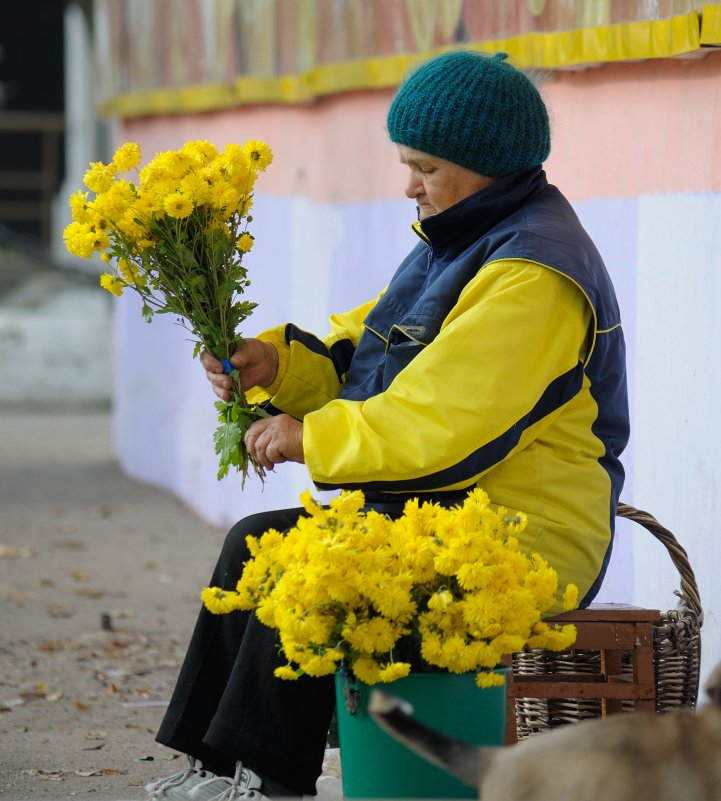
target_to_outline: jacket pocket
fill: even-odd
[[[385,356],[384,375],[384,390],[388,387],[398,373],[406,367],[428,344],[426,337],[426,326],[405,326],[393,325],[389,331],[387,348]]]

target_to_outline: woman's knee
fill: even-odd
[[[240,577],[244,563],[251,557],[246,540],[249,535],[259,537],[271,528],[283,531],[295,524],[303,508],[256,513],[248,516],[233,525],[226,536],[219,559],[216,575],[225,579],[230,579],[236,581]]]

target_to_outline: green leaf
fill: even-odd
[[[241,455],[240,451],[242,438],[242,433],[241,428],[237,423],[229,422],[224,422],[219,425],[214,434],[215,451],[219,458],[218,480],[227,475],[230,466],[241,467]]]

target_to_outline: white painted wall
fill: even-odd
[[[702,632],[702,677],[721,659],[720,619],[721,615],[721,530],[718,516],[721,509],[721,463],[717,450],[721,444],[721,320],[717,309],[721,292],[721,195],[701,195],[646,196],[640,200],[637,287],[637,328],[634,413],[635,467],[633,494],[637,505],[645,507],[679,538],[687,551],[699,585],[706,618]],[[667,609],[674,604],[668,589],[677,585],[677,577],[664,548],[642,536],[635,545],[634,574],[635,602]]]

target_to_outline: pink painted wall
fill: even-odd
[[[544,92],[551,110],[554,138],[548,169],[553,181],[573,200],[606,197],[625,197],[656,193],[693,192],[715,192],[721,190],[721,149],[718,142],[721,125],[721,53],[713,51],[705,59],[656,61],[637,64],[615,64],[581,73],[558,73],[544,85]]]
[[[711,52],[705,58],[608,65],[587,71],[553,73],[541,83],[552,119],[553,149],[547,165],[549,176],[573,201],[604,197],[629,197],[658,192],[700,192],[721,190],[721,147],[717,144],[721,127],[721,53]],[[318,202],[365,202],[402,196],[405,175],[385,131],[385,114],[393,92],[384,90],[343,94],[296,106],[251,106],[239,110],[183,116],[128,119],[122,125],[119,138],[139,141],[147,157],[193,138],[207,138],[218,144],[262,137],[272,146],[277,159],[259,186],[260,191],[287,196],[303,196]]]

